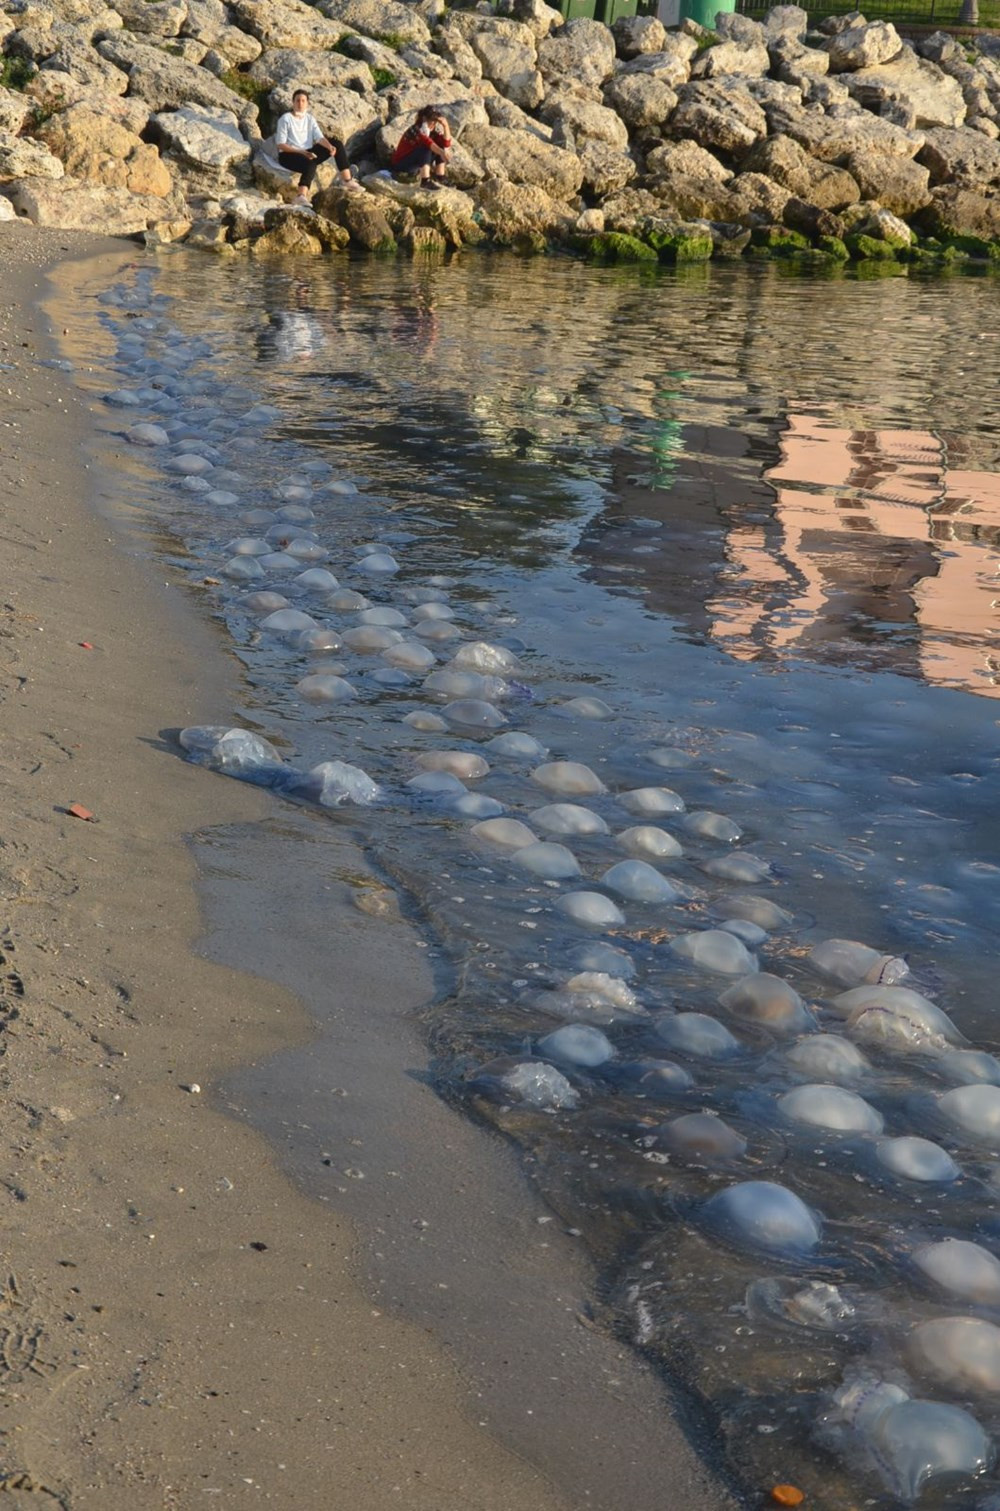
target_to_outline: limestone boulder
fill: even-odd
[[[469,195],[451,186],[438,190],[425,189],[416,184],[407,184],[374,174],[363,181],[367,190],[379,202],[397,238],[404,237],[410,224],[432,225],[440,231],[447,245],[455,248],[481,239],[482,234],[474,219],[476,204]],[[399,217],[406,212],[407,219],[405,223]]]
[[[698,80],[681,86],[678,90],[678,104],[671,119],[671,129],[674,135],[691,138],[700,144],[738,159],[746,154],[758,140],[767,134],[767,119],[760,105],[740,85],[716,80]]]
[[[463,143],[494,176],[507,178],[513,183],[541,188],[555,200],[571,200],[579,191],[583,181],[583,166],[575,155],[559,147],[545,143],[526,133],[515,132],[496,127],[474,125],[467,128],[463,136]]]
[[[78,103],[65,110],[57,112],[37,128],[36,135],[61,162],[66,172],[75,179],[103,184],[108,187],[128,187],[127,163],[136,150],[145,147],[139,137],[122,124],[82,103]],[[163,193],[169,192],[169,173]]]
[[[318,87],[336,86],[361,93],[374,92],[375,85],[369,62],[332,52],[309,52],[299,49],[268,48],[263,50],[247,70],[248,76],[270,90],[281,90],[290,110],[292,90],[302,86],[302,80],[307,79],[310,93]]]
[[[929,169],[913,159],[889,156],[883,153],[862,150],[851,155],[847,162],[847,169],[858,185],[862,199],[876,201],[898,216],[909,217],[929,203],[931,198]]]
[[[350,29],[376,38],[393,37],[405,42],[430,42],[431,34],[428,24],[415,6],[396,0],[321,0],[319,8],[329,19],[341,23],[344,30]]]
[[[309,50],[327,49],[335,45],[349,28],[340,22],[329,20],[315,8],[301,0],[231,0],[229,10],[236,25],[248,32],[267,47]]]
[[[606,229],[631,234],[641,221],[650,217],[658,218],[663,216],[664,206],[658,195],[647,188],[638,188],[633,185],[606,200],[603,207]]]
[[[591,139],[584,142],[578,149],[578,156],[583,168],[583,188],[588,194],[602,200],[626,187],[636,175],[636,163],[630,155],[601,141]]]
[[[101,93],[123,95],[129,88],[128,72],[86,43],[81,40],[65,39],[41,64],[42,71],[54,71],[70,75],[77,83],[87,89]]]
[[[125,187],[131,192],[140,196],[163,198],[169,197],[174,189],[173,179],[168,165],[161,157],[156,147],[150,144],[141,143],[130,152],[125,162]]]
[[[0,191],[0,223],[15,221],[17,218],[17,213],[11,201]]]
[[[484,182],[477,196],[481,222],[492,238],[501,244],[509,244],[530,236],[561,237],[568,235],[574,223],[574,213],[568,205],[551,196],[537,186],[517,185],[506,180],[491,179]]]
[[[772,133],[787,135],[800,144],[808,154],[828,163],[843,163],[854,152],[864,149],[905,157],[913,157],[921,150],[926,140],[924,132],[905,129],[859,108],[832,107],[837,113],[823,114],[813,110],[790,108],[778,105],[768,108],[767,118]]]
[[[718,202],[716,218],[745,225],[767,225],[781,221],[786,203],[791,196],[788,190],[763,174],[743,171],[730,180]]]
[[[555,33],[548,36],[538,46],[538,65],[546,83],[557,86],[569,79],[574,79],[583,85],[600,86],[611,76],[615,65],[615,46],[612,34],[604,24],[584,17],[570,21]]]
[[[120,16],[130,31],[165,38],[171,38],[179,36],[187,16],[187,6],[184,0],[111,0],[112,7]]]
[[[747,47],[765,45],[766,31],[762,23],[738,11],[720,11],[716,16],[714,28],[717,35],[727,42],[734,42]]]
[[[846,83],[852,97],[865,108],[883,116],[890,105],[902,106],[909,123],[917,127],[958,127],[964,123],[967,108],[961,85],[933,63],[918,57],[908,48],[898,61],[855,71],[847,76]]]
[[[798,231],[810,237],[828,236],[843,239],[846,231],[846,226],[843,218],[833,212],[822,209],[795,196],[791,196],[786,200],[781,219],[786,228]]]
[[[399,78],[404,77],[408,71],[422,78],[433,80],[449,80],[454,77],[453,71],[445,59],[435,52],[429,44],[418,42],[411,42],[402,47],[396,55],[396,65],[389,65],[389,70]]]
[[[224,72],[228,68],[237,68],[255,61],[263,52],[262,44],[255,38],[235,26],[227,26],[221,31],[214,48],[216,54],[225,60]],[[208,53],[202,59],[203,64],[207,66]]]
[[[26,94],[0,87],[0,131],[17,136],[31,113],[31,101]]]
[[[735,41],[729,41],[707,48],[692,65],[690,72],[692,78],[713,78],[739,76],[759,77],[766,74],[770,65],[770,57],[764,44],[748,45]]]
[[[922,228],[938,236],[969,235],[989,240],[1000,240],[1000,192],[996,189],[966,187],[961,184],[948,184],[932,188],[930,203],[918,213],[917,219]]]
[[[494,94],[485,97],[483,101],[488,124],[502,127],[512,130],[528,131],[547,143],[552,141],[552,128],[531,116],[499,95]]]
[[[163,218],[163,199],[134,194],[127,189],[80,183],[63,178],[58,182],[36,178],[25,179],[9,188],[7,192],[18,214],[41,226],[61,229],[98,230],[105,234],[130,236],[143,233],[149,225]]]
[[[1000,185],[1000,146],[978,132],[962,129],[937,128],[927,131],[924,143],[917,155],[918,161],[929,169],[931,186],[955,183],[967,187],[979,188]]]
[[[387,251],[395,249],[395,237],[388,218],[377,198],[367,193],[351,192],[335,186],[316,194],[313,207],[319,215],[345,228],[348,232],[352,243],[368,251]],[[265,217],[265,225],[270,227],[273,215],[280,212],[270,212]]]
[[[836,73],[873,67],[886,63],[896,56],[902,48],[902,41],[892,22],[876,21],[848,28],[831,37],[826,45],[830,56],[830,71]]]
[[[60,159],[54,155],[44,143],[16,136],[3,130],[0,134],[0,180],[21,179],[29,178],[51,180],[61,179],[64,174],[64,166]]]
[[[725,187],[734,175],[717,158],[692,140],[677,142],[669,142],[655,148],[646,158],[646,186],[665,204],[683,217],[712,216],[724,196]]]
[[[288,257],[297,259],[322,256],[324,249],[323,244],[316,232],[316,217],[294,212],[250,243],[249,250],[253,258]]]
[[[663,49],[667,36],[666,28],[656,16],[621,16],[612,25],[612,32],[618,57],[627,60],[645,54],[658,52]]]
[[[639,73],[630,75],[618,74],[605,85],[604,98],[607,104],[632,132],[662,129],[670,119],[678,101],[677,93],[665,77],[651,73]]]
[[[585,142],[602,143],[621,152],[627,149],[629,141],[628,129],[622,118],[613,110],[602,104],[560,91],[552,91],[547,97],[540,111],[542,120],[552,126],[561,125],[564,133],[569,132],[578,148]]]
[[[563,24],[563,16],[557,8],[546,3],[546,0],[512,0],[511,11],[514,18],[529,26],[539,42]]]
[[[796,142],[788,136],[777,135],[760,142],[745,160],[745,167],[765,175],[784,188],[791,195],[796,196],[824,210],[836,211],[858,201],[860,197],[857,183],[849,172],[813,158]]]
[[[805,35],[808,29],[808,12],[797,5],[779,5],[772,8],[765,19],[764,26],[766,41],[770,44],[780,37],[787,37],[800,41]]]
[[[423,106],[433,104],[442,109],[450,125],[453,137],[458,136],[471,124],[488,124],[488,118],[483,97],[456,80],[441,83],[419,82],[409,83],[389,92],[387,107],[387,119],[408,116],[407,125],[411,124],[413,117]]]
[[[458,28],[452,25],[444,25],[435,33],[433,44],[438,53],[450,66],[456,79],[467,86],[473,86],[483,78],[483,65],[474,50]]]
[[[240,120],[255,121],[258,113],[257,106],[243,99],[201,67],[123,34],[98,42],[98,50],[104,58],[126,74],[129,93],[146,101],[154,112],[172,110],[185,106],[213,107],[231,111]]]
[[[207,48],[216,45],[223,33],[230,25],[229,13],[223,0],[184,0],[186,16],[181,29],[183,35],[201,41]]]
[[[801,88],[804,78],[823,77],[828,73],[830,63],[829,54],[823,50],[805,46],[792,36],[782,36],[772,43],[769,49],[769,56],[773,72],[778,79]]]
[[[481,64],[482,73],[504,96],[523,109],[534,110],[541,102],[546,90],[537,65],[536,39],[529,27],[516,21],[494,18],[489,26],[481,25],[468,34],[468,43]]]
[[[179,110],[156,114],[151,118],[150,128],[158,142],[172,155],[196,167],[214,169],[230,170],[240,163],[248,163],[251,155],[250,144],[241,134],[236,116],[230,111],[218,108],[182,106]]]

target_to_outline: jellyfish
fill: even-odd
[[[936,1065],[948,1078],[961,1084],[972,1084],[978,1082],[1000,1085],[1000,1061],[994,1056],[985,1052],[966,1050],[950,1050],[940,1055]]]
[[[858,987],[837,995],[830,1004],[834,1012],[847,1019],[852,1036],[865,1042],[880,1043],[900,1049],[941,1048],[965,1042],[947,1014],[919,993],[906,988],[873,985]]]
[[[747,1140],[720,1118],[710,1113],[701,1112],[683,1115],[658,1127],[656,1135],[658,1144],[673,1154],[695,1160],[710,1161],[737,1159],[746,1153]]]
[[[349,682],[339,676],[323,674],[312,674],[301,679],[295,684],[297,693],[306,701],[319,704],[326,703],[337,703],[352,700],[357,696],[355,689]]]
[[[379,798],[381,790],[377,783],[358,767],[337,760],[320,763],[295,782],[296,788],[324,807],[336,807],[348,802],[362,806],[370,805]]]
[[[741,1046],[727,1028],[717,1020],[705,1014],[691,1012],[665,1015],[656,1021],[656,1034],[669,1048],[678,1053],[698,1059],[720,1059],[727,1058],[739,1052]]]
[[[738,824],[723,815],[707,811],[699,811],[687,814],[684,820],[684,827],[691,833],[700,838],[709,839],[732,844],[741,837],[743,832]]]
[[[678,895],[677,889],[643,860],[623,860],[605,872],[601,879],[601,885],[629,902],[662,903],[676,902]]]
[[[636,974],[636,968],[633,960],[624,950],[601,941],[586,942],[572,953],[572,962],[579,971],[594,971],[623,980],[631,980]]]
[[[579,1095],[564,1075],[553,1066],[543,1061],[522,1061],[512,1065],[499,1076],[499,1084],[503,1091],[525,1104],[546,1111],[573,1109],[579,1105]],[[491,1067],[485,1065],[480,1072],[480,1076],[485,1076]]]
[[[305,630],[318,628],[317,622],[310,614],[294,609],[281,609],[266,616],[261,622],[261,629],[278,635],[287,635]]]
[[[394,574],[399,571],[399,564],[391,554],[376,551],[363,557],[354,563],[355,570],[374,576],[386,576]]]
[[[581,874],[580,867],[571,851],[561,844],[550,842],[539,842],[516,848],[512,856],[515,864],[546,880],[559,880],[577,877]]]
[[[382,660],[390,667],[410,673],[425,673],[435,662],[433,653],[413,640],[404,640],[388,647],[382,654]]]
[[[229,559],[221,569],[222,574],[234,582],[250,582],[263,578],[266,574],[259,558],[246,555],[238,555]]]
[[[640,816],[656,817],[668,814],[683,813],[685,805],[678,794],[669,789],[661,787],[643,787],[619,793],[617,801],[630,812]]]
[[[362,610],[358,617],[360,623],[388,628],[403,628],[407,626],[407,617],[397,610],[382,605]]]
[[[448,804],[450,811],[458,816],[480,820],[487,820],[500,816],[506,811],[503,803],[482,793],[464,792]]]
[[[442,711],[442,715],[449,726],[457,730],[467,730],[478,733],[502,727],[506,721],[504,717],[490,702],[474,698],[460,698],[447,704]]]
[[[586,697],[580,696],[565,701],[555,706],[555,712],[563,716],[589,719],[594,720],[604,720],[613,716],[613,709],[602,700],[595,697]]]
[[[715,1194],[701,1208],[702,1219],[711,1227],[732,1242],[780,1256],[808,1253],[818,1245],[821,1237],[821,1219],[787,1187],[768,1181],[750,1181],[731,1186]]]
[[[771,931],[787,927],[795,921],[793,915],[767,898],[746,894],[733,894],[722,898],[713,910],[716,916],[722,915],[729,919],[740,918],[754,923],[767,931]]]
[[[1000,1392],[1000,1328],[985,1320],[964,1316],[932,1318],[917,1324],[906,1339],[906,1358],[916,1374],[958,1394],[995,1395]]]
[[[669,946],[672,953],[697,965],[720,974],[733,975],[748,975],[756,970],[757,962],[741,942],[728,932],[715,929],[680,934],[670,941]]]
[[[252,613],[259,614],[269,614],[289,606],[289,600],[280,594],[266,590],[247,593],[240,601],[242,606]]]
[[[856,1093],[840,1087],[816,1083],[809,1083],[797,1087],[778,1098],[777,1106],[783,1115],[795,1121],[837,1132],[881,1133],[885,1122],[880,1113]]]
[[[557,794],[576,795],[593,795],[604,793],[607,789],[598,776],[588,767],[580,763],[560,760],[539,765],[531,773],[531,779],[546,790]]]
[[[662,769],[685,769],[694,764],[694,757],[674,747],[667,746],[651,749],[645,753],[645,758],[652,764]]]
[[[469,832],[478,841],[492,845],[503,850],[515,851],[520,848],[537,844],[537,837],[532,830],[518,820],[506,819],[489,819],[475,825]]]
[[[894,985],[908,974],[909,969],[905,961],[879,952],[855,941],[829,938],[813,948],[808,958],[815,970],[846,988],[863,984]]]
[[[619,832],[615,839],[618,847],[634,858],[657,860],[676,857],[683,854],[682,847],[674,837],[661,828],[651,825],[637,825]]]
[[[587,1024],[574,1023],[563,1026],[540,1040],[537,1046],[542,1055],[566,1063],[586,1068],[597,1068],[614,1058],[614,1048],[600,1029]]]
[[[602,1001],[620,1011],[632,1013],[641,1012],[634,992],[619,978],[598,970],[583,970],[568,979],[564,988],[566,992],[574,994],[583,994],[593,999]]]
[[[584,926],[599,929],[621,927],[625,922],[625,917],[618,907],[609,899],[602,894],[591,891],[576,891],[559,898],[556,904],[557,909],[574,922]]]
[[[466,789],[458,777],[449,772],[433,771],[422,773],[407,781],[404,786],[416,795],[433,798],[457,798],[466,794]]]
[[[448,726],[444,720],[438,715],[426,710],[414,710],[402,717],[401,722],[421,732],[436,733],[442,733],[446,731]]]
[[[608,827],[604,820],[585,807],[570,803],[556,803],[547,805],[533,811],[530,815],[532,822],[545,831],[551,833],[579,835],[604,834],[608,833]]]
[[[735,1016],[778,1033],[799,1033],[813,1025],[813,1020],[798,993],[786,982],[778,977],[765,972],[746,976],[723,993],[719,999],[720,1004]]]
[[[913,1264],[923,1277],[958,1299],[974,1305],[1000,1307],[1000,1262],[988,1249],[968,1240],[949,1238],[924,1244],[917,1248],[911,1256]]]
[[[755,947],[765,942],[768,937],[766,931],[748,920],[740,919],[721,919],[718,923],[718,929],[733,935],[748,947]]]
[[[619,1069],[619,1075],[624,1080],[633,1082],[639,1094],[653,1098],[674,1096],[690,1089],[694,1083],[690,1072],[672,1060],[645,1057],[639,1060],[622,1065]]]
[[[974,1138],[995,1147],[1000,1146],[1000,1087],[982,1083],[976,1083],[956,1088],[939,1096],[937,1102],[938,1109],[949,1122]]]
[[[393,629],[367,625],[361,625],[343,632],[343,642],[346,647],[358,654],[373,654],[385,651],[391,646],[398,644],[404,639],[400,632]]]
[[[522,668],[517,656],[507,649],[484,642],[469,642],[462,646],[453,657],[450,663],[450,667],[482,673],[506,676],[520,672]]]
[[[241,537],[230,541],[224,548],[227,553],[236,556],[256,556],[268,554],[270,548],[267,542],[257,537]]]
[[[327,607],[335,613],[346,613],[360,611],[367,607],[369,601],[361,594],[351,589],[340,589],[329,598]]]
[[[488,762],[477,754],[462,751],[448,750],[435,750],[419,754],[416,758],[416,763],[423,771],[442,771],[449,772],[464,781],[477,779],[487,775],[490,769]]]
[[[519,731],[509,731],[494,737],[486,742],[486,747],[498,755],[520,760],[539,760],[548,753],[545,747],[531,736]]]
[[[771,868],[768,862],[747,852],[739,852],[733,854],[714,857],[703,863],[701,868],[705,873],[718,878],[742,884],[750,884],[766,880],[771,875]]]
[[[308,592],[326,593],[335,591],[339,586],[337,578],[330,572],[323,568],[311,568],[299,574],[293,581]]]
[[[827,1082],[854,1082],[872,1067],[862,1052],[847,1039],[832,1034],[819,1034],[800,1041],[787,1050],[785,1058],[795,1071],[812,1079]]]
[[[455,617],[455,611],[445,603],[433,601],[419,603],[412,616],[414,622],[435,621],[452,621]]]
[[[915,1135],[881,1139],[876,1147],[875,1154],[880,1165],[893,1174],[906,1179],[923,1182],[952,1182],[961,1175],[960,1168],[944,1148],[931,1141]]]

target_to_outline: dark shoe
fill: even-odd
[[[424,188],[438,190],[447,186],[443,180],[436,178],[432,178],[423,185]]]

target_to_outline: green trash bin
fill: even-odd
[[[681,0],[680,19],[690,19],[710,30],[714,30],[717,16],[721,13],[733,13],[736,9],[736,0]]]

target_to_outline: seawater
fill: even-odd
[[[602,1316],[708,1407],[727,1463],[751,1487],[793,1479],[817,1506],[895,1503],[878,1471],[818,1429],[833,1391],[860,1370],[949,1401],[909,1375],[904,1341],[914,1320],[961,1311],[918,1286],[907,1256],[923,1237],[963,1236],[1000,1248],[1000,1193],[992,1150],[962,1142],[935,1122],[934,1095],[951,1085],[932,1054],[879,1055],[861,1090],[895,1134],[922,1134],[951,1148],[963,1174],[952,1186],[922,1186],[877,1174],[868,1142],[789,1125],[775,1104],[794,1083],[779,1039],[728,1018],[717,1000],[731,981],[674,958],[669,939],[744,911],[747,893],[780,907],[756,955],[803,994],[828,1032],[843,1029],[822,1007],[834,989],[807,966],[807,950],[827,936],[855,938],[910,961],[912,985],[941,1004],[978,1049],[1000,1045],[995,1005],[1000,914],[997,586],[1000,515],[1000,348],[992,278],[810,278],[745,267],[647,272],[482,256],[440,263],[222,264],[181,252],[135,263],[114,287],[83,277],[72,358],[113,439],[145,419],[172,430],[163,448],[127,447],[119,507],[164,559],[188,573],[244,667],[244,720],[302,768],[337,758],[365,768],[384,788],[381,803],[345,814],[379,868],[405,891],[447,971],[448,987],[425,1015],[429,1063],[440,1091],[530,1152],[533,1176],[564,1221],[581,1231],[600,1267]],[[387,686],[378,655],[298,655],[245,607],[246,588],[272,587],[341,633],[357,621],[289,588],[291,575],[243,586],[221,573],[248,510],[279,507],[305,477],[316,537],[341,585],[411,616],[404,590],[438,580],[460,636],[435,648],[442,664],[464,640],[484,640],[513,650],[525,669],[501,711],[551,753],[592,766],[609,792],[580,800],[606,820],[610,834],[568,838],[584,879],[546,884],[469,839],[470,823],[406,790],[423,750],[481,751],[492,769],[472,786],[524,821],[550,797],[530,781],[530,764],[495,758],[474,738],[414,731],[405,714],[439,707],[415,677]],[[555,905],[624,857],[613,836],[637,822],[615,795],[654,784],[739,825],[736,845],[698,837],[680,813],[652,820],[676,835],[685,853],[660,868],[680,893],[670,906],[624,903],[625,925],[599,937],[629,953],[642,1015],[605,1026],[616,1059],[592,1073],[570,1069],[580,1106],[551,1113],[485,1094],[476,1070],[499,1056],[522,1057],[562,1020],[546,1012],[544,991],[566,977],[585,935]],[[780,1180],[825,1217],[823,1246],[807,1259],[780,1261],[721,1243],[698,1219],[711,1193],[744,1179]],[[691,1089],[653,1094],[624,1069],[645,1057],[670,1058],[655,1021],[675,1009],[719,1016],[741,1041],[732,1061],[686,1061]],[[660,1124],[702,1108],[720,1115],[746,1139],[746,1155],[720,1166],[665,1153]],[[746,1301],[749,1286],[764,1280],[837,1285],[852,1321],[819,1329]],[[163,467],[194,444],[212,447],[213,483],[237,501],[214,506]],[[769,862],[770,877],[755,886],[721,881],[703,868],[715,856],[745,849]],[[294,684],[307,673],[338,670],[359,696],[331,707],[304,703]],[[992,1506],[1000,1477],[932,1490],[938,1504]],[[358,549],[373,541],[397,555],[400,574],[378,584],[358,571]],[[584,694],[606,702],[608,719],[569,716],[559,705]],[[992,1433],[1000,1428],[994,1400],[963,1402]],[[123,386],[141,395],[127,410],[102,399]],[[302,467],[329,462],[332,479]],[[668,747],[670,770],[649,760]]]

